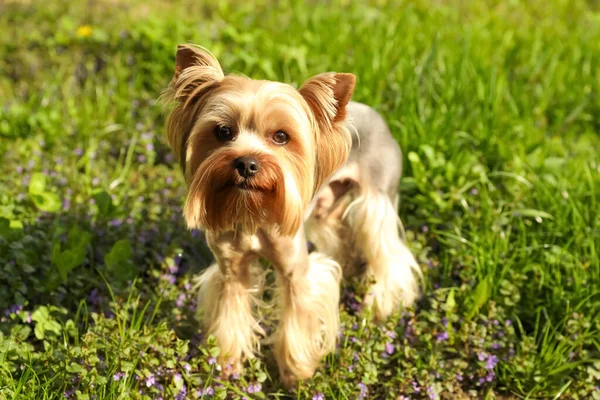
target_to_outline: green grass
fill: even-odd
[[[201,389],[207,397],[288,398],[369,398],[410,399],[523,398],[600,399],[600,198],[600,8],[592,0],[449,2],[428,0],[393,2],[224,2],[219,6],[193,1],[160,2],[145,6],[139,2],[62,0],[54,2],[7,1],[0,6],[0,269],[0,399],[104,398],[197,398]],[[219,383],[213,342],[201,345],[189,280],[211,260],[199,233],[186,231],[180,214],[185,185],[163,138],[163,116],[156,99],[172,77],[176,43],[199,43],[215,53],[226,70],[297,85],[313,74],[331,70],[353,72],[358,78],[354,99],[372,105],[384,115],[405,152],[401,210],[410,243],[424,270],[426,285],[418,306],[377,326],[356,315],[357,302],[351,290],[345,288],[340,346],[314,378],[291,393],[281,388],[269,349],[236,379]]]

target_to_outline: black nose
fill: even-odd
[[[251,157],[246,156],[237,158],[234,162],[234,168],[238,171],[239,175],[245,178],[251,177],[257,173],[259,169],[259,164],[255,157]]]

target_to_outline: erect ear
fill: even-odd
[[[351,147],[352,141],[346,122],[346,108],[354,90],[356,79],[353,74],[345,73],[330,73],[318,74],[306,81],[299,90],[313,112],[317,124],[316,131],[316,164],[314,193],[318,190],[325,180],[346,161]]]
[[[180,162],[182,168],[185,172],[185,161],[187,144],[191,130],[198,113],[205,103],[208,94],[218,87],[224,76],[221,66],[214,56],[204,49],[191,45],[184,44],[177,47],[174,76],[168,88],[163,94],[162,98],[167,103],[175,103],[167,119],[167,137],[170,145]]]
[[[223,76],[223,72],[219,63],[214,56],[207,51],[199,47],[186,44],[177,45],[176,61],[175,66],[175,72],[173,80],[176,81],[184,70],[194,66],[207,67],[211,68],[216,75]]]

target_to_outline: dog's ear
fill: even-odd
[[[352,141],[346,125],[346,108],[354,90],[356,79],[354,75],[346,73],[324,73],[315,76],[306,81],[299,90],[311,109],[318,125],[316,135],[316,160],[315,183],[314,192],[318,190],[325,180],[346,161],[350,150]]]
[[[223,72],[219,63],[214,56],[207,51],[199,47],[186,44],[180,44],[177,48],[174,79],[172,80],[177,81],[183,71],[190,67],[198,66],[211,68],[216,75],[223,76]]]
[[[181,168],[185,173],[186,152],[187,144],[194,121],[202,108],[209,94],[220,85],[224,75],[220,65],[214,56],[204,49],[191,45],[184,44],[178,46],[177,49],[174,75],[167,89],[160,98],[172,107],[167,118],[167,136],[169,144],[180,162]]]

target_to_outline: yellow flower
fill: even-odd
[[[89,25],[83,25],[79,27],[78,28],[76,34],[79,37],[88,37],[92,35],[92,27]]]

